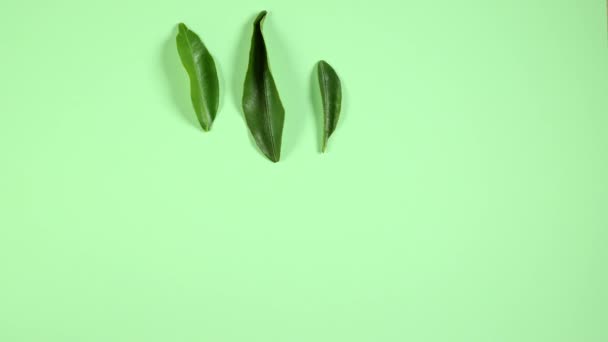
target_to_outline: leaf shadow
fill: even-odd
[[[210,52],[215,64],[218,77],[219,95],[218,110],[214,121],[212,127],[215,126],[216,122],[220,117],[223,110],[225,106],[225,97],[226,81],[223,72],[222,73],[223,67],[223,63],[219,60]]]
[[[341,140],[339,137],[342,130],[348,123],[351,118],[349,114],[350,100],[349,91],[350,93],[349,83],[345,81],[343,72],[343,69],[335,69],[341,82],[341,91],[342,95],[340,116],[338,122],[337,126],[333,134],[332,133],[332,138],[336,137],[337,141]],[[331,144],[328,143],[327,149],[331,148]]]
[[[190,126],[194,128],[200,128],[191,105],[191,101],[189,91],[189,82],[186,74],[181,64],[177,51],[175,39],[177,32],[177,24],[172,30],[162,47],[161,52],[161,62],[162,66],[168,86],[172,102],[180,117]]]

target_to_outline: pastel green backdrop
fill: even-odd
[[[144,1],[1,1],[0,9],[0,342],[154,342],[158,341],[289,342],[430,341],[601,342],[608,341],[608,133],[608,46],[605,2],[598,0],[328,1]],[[252,145],[239,107],[253,18],[262,8],[270,11],[265,26],[271,64],[286,110],[282,162],[268,162]],[[197,125],[188,98],[187,79],[175,50],[176,24],[182,20],[199,33],[215,57],[221,79],[222,105],[212,131],[206,135]],[[343,79],[345,100],[342,119],[325,155],[319,153],[319,128],[313,67],[320,58],[331,62]]]

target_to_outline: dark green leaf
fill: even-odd
[[[324,124],[322,148],[323,152],[326,150],[327,144],[329,138],[335,130],[340,116],[342,96],[340,79],[333,68],[326,61],[320,61],[318,64],[318,77],[321,93],[323,105],[324,118],[323,122]]]
[[[209,131],[217,113],[219,102],[219,83],[215,64],[214,60],[197,34],[187,28],[185,24],[179,23],[179,31],[176,38],[178,51],[183,65],[190,77],[191,97],[193,106],[199,121],[204,131]]]
[[[260,150],[273,162],[278,162],[280,158],[282,135],[284,120],[284,110],[272,75],[269,66],[267,52],[261,26],[267,12],[263,11],[259,14],[254,23],[250,54],[249,64],[245,80],[243,98],[243,108],[247,124]]]

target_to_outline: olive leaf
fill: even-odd
[[[191,98],[194,109],[201,126],[204,131],[209,131],[218,111],[219,99],[219,83],[215,63],[213,58],[197,34],[192,31],[184,24],[180,22],[179,27],[179,31],[176,38],[177,45],[177,49],[183,65],[187,72],[190,80]]]
[[[262,31],[262,22],[266,15],[267,11],[262,11],[254,21],[248,69],[245,77],[243,97],[243,110],[248,127],[258,147],[271,161],[276,162],[280,160],[281,145],[284,122],[284,110],[272,75],[269,66],[267,51]]]
[[[337,125],[341,110],[342,95],[340,79],[334,69],[325,61],[320,61],[317,68],[318,74],[318,79],[322,97],[324,117],[323,122],[324,123],[323,132],[322,151],[325,152],[329,138],[335,130]]]

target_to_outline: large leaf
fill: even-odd
[[[341,110],[342,95],[340,79],[334,69],[325,61],[320,61],[318,64],[318,79],[322,97],[324,117],[323,124],[324,122],[322,149],[325,152],[328,140],[335,130],[337,125]]]
[[[183,65],[189,75],[190,81],[192,103],[198,119],[204,131],[209,131],[217,113],[219,102],[219,83],[215,63],[211,55],[197,34],[187,28],[185,24],[179,23],[179,31],[176,38],[178,51]]]
[[[272,75],[269,66],[267,51],[262,33],[262,22],[268,12],[264,11],[259,14],[254,23],[251,44],[249,64],[245,79],[243,97],[243,108],[247,124],[260,150],[273,162],[278,162],[280,158],[282,135],[284,120],[284,110]]]

